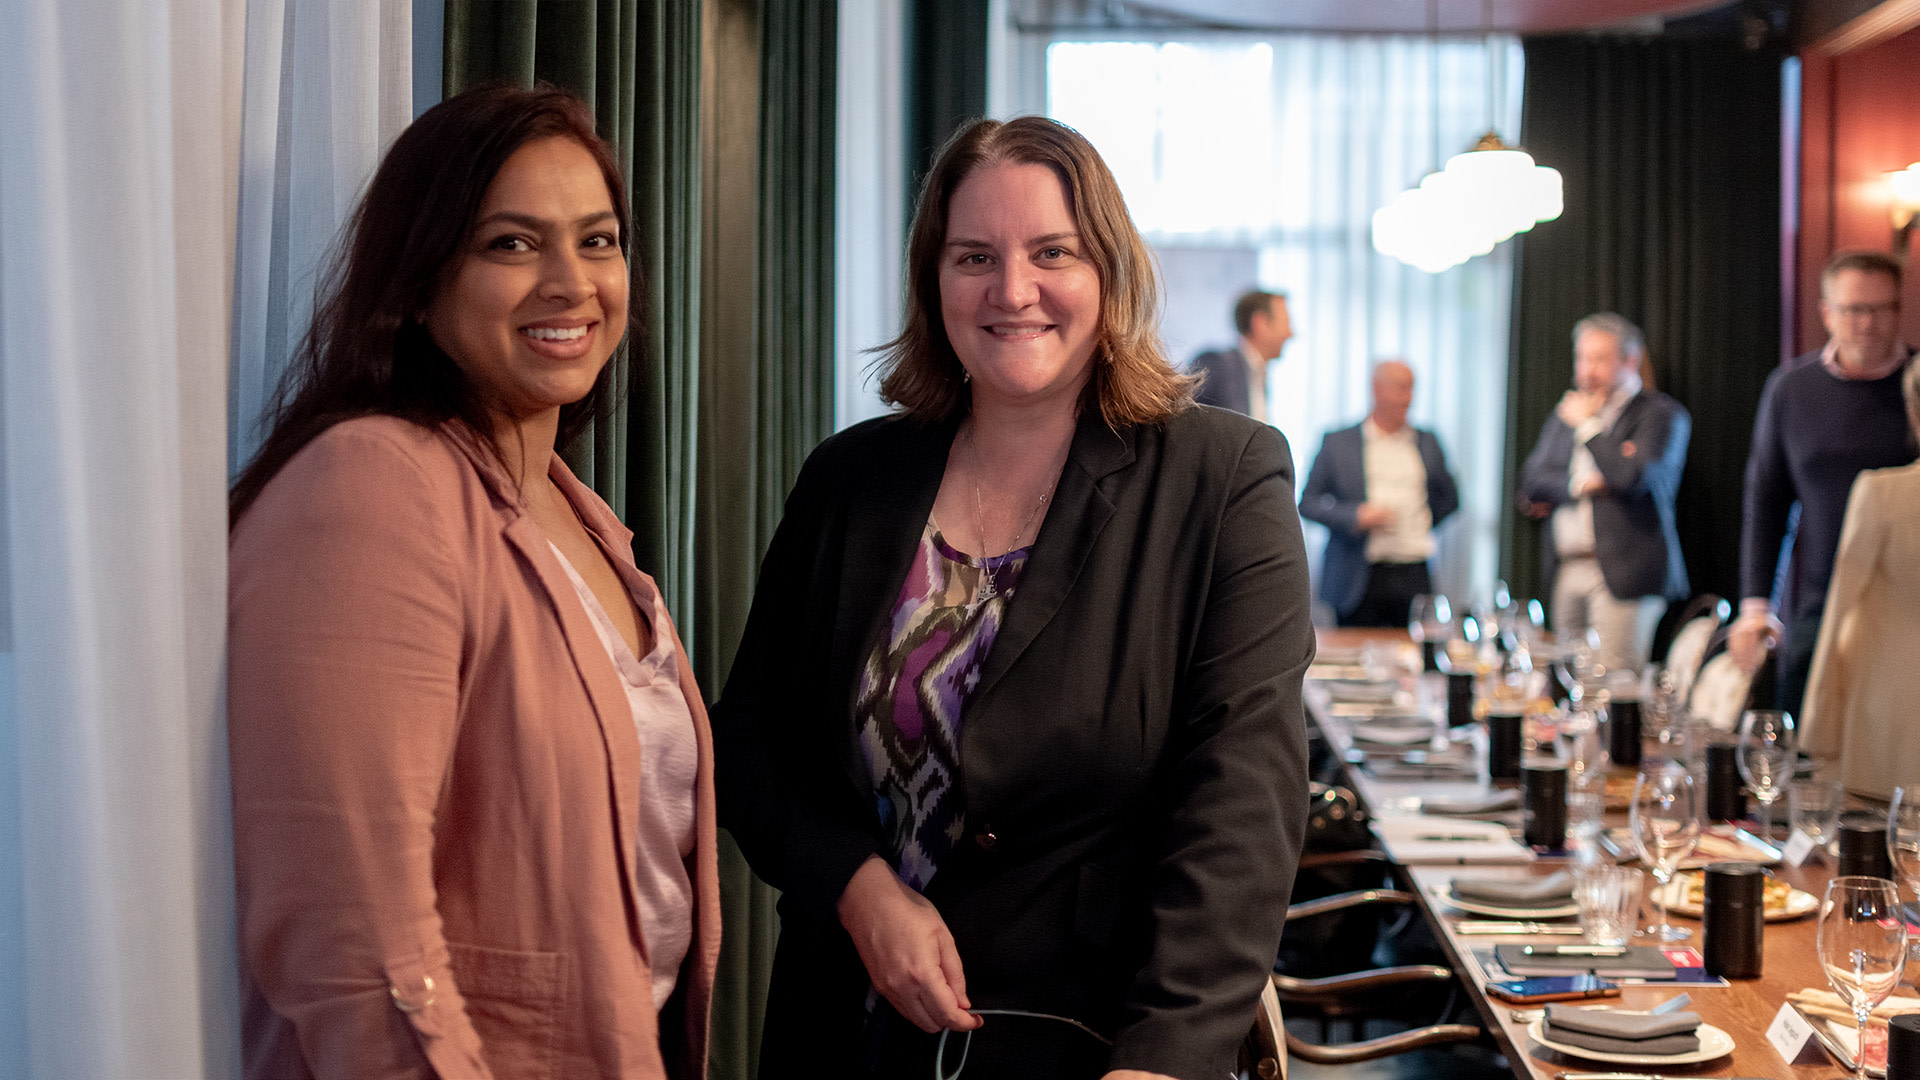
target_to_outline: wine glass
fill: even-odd
[[[1690,930],[1670,925],[1668,917],[1668,886],[1681,862],[1691,855],[1698,841],[1700,829],[1699,791],[1692,775],[1683,768],[1670,763],[1654,771],[1642,771],[1637,777],[1628,821],[1635,848],[1659,885],[1654,892],[1661,922],[1645,932],[1658,941],[1680,941],[1692,936]]]
[[[1902,787],[1895,787],[1888,814],[1887,839],[1890,861],[1897,879],[1920,896],[1920,789],[1910,794]],[[1915,952],[1920,954],[1920,935],[1915,935],[1912,945]]]
[[[1582,634],[1566,634],[1561,642],[1554,665],[1561,684],[1566,691],[1570,705],[1578,705],[1595,676],[1595,654],[1598,648],[1597,633],[1591,629]]]
[[[1421,647],[1424,671],[1437,671],[1436,652],[1446,641],[1452,620],[1451,606],[1446,596],[1439,594],[1422,594],[1414,597],[1410,604],[1408,630],[1410,638]]]
[[[1783,796],[1791,779],[1795,757],[1795,726],[1791,714],[1778,710],[1756,709],[1744,712],[1740,723],[1737,752],[1737,768],[1750,794],[1763,805],[1760,814],[1763,838],[1772,841],[1772,804]]]
[[[1561,722],[1559,732],[1568,769],[1570,788],[1584,790],[1597,782],[1603,785],[1608,765],[1608,744],[1603,726],[1605,718],[1603,710],[1590,707],[1579,707],[1569,711]]]
[[[1899,982],[1906,955],[1906,928],[1899,909],[1897,890],[1891,881],[1875,877],[1845,876],[1829,880],[1820,910],[1817,937],[1819,959],[1830,986],[1854,1013],[1859,1034],[1855,1076],[1867,1077],[1865,1033],[1872,1010],[1890,995]]]

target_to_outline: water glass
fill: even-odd
[[[1818,850],[1828,851],[1837,838],[1839,816],[1845,798],[1841,782],[1815,778],[1795,780],[1788,789],[1788,797],[1790,828],[1793,832],[1807,834]]]
[[[1903,787],[1895,787],[1888,814],[1887,839],[1890,859],[1895,875],[1914,892],[1920,895],[1920,790],[1910,791]]]
[[[1817,937],[1818,956],[1830,986],[1855,1015],[1861,1051],[1857,1054],[1857,1077],[1867,1077],[1865,1034],[1870,1014],[1898,985],[1906,957],[1906,928],[1893,882],[1875,877],[1845,876],[1830,879],[1820,909]]]
[[[1668,918],[1666,885],[1671,882],[1679,864],[1692,854],[1700,833],[1700,797],[1692,774],[1670,763],[1654,771],[1639,773],[1629,813],[1629,828],[1636,850],[1660,887],[1655,893],[1660,922],[1647,933],[1658,941],[1677,941],[1691,937],[1691,930],[1672,926]]]
[[[1763,838],[1772,840],[1771,806],[1784,794],[1794,768],[1796,740],[1794,720],[1789,713],[1779,710],[1756,709],[1745,711],[1740,722],[1737,755],[1737,767],[1750,795],[1763,805],[1759,815],[1763,830]]]
[[[1566,847],[1576,866],[1585,867],[1611,862],[1601,850],[1599,840],[1603,827],[1603,799],[1598,791],[1573,791],[1567,798],[1567,836]]]
[[[1561,723],[1560,732],[1571,787],[1577,790],[1604,783],[1608,765],[1608,749],[1604,726],[1605,712],[1590,705],[1569,711]]]
[[[1637,868],[1615,866],[1594,866],[1581,869],[1575,876],[1573,895],[1579,910],[1579,922],[1585,939],[1592,944],[1607,946],[1624,945],[1633,933],[1638,917],[1642,875]]]

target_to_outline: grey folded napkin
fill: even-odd
[[[1451,883],[1452,894],[1459,899],[1515,907],[1538,906],[1568,902],[1572,899],[1573,878],[1569,872],[1562,870],[1542,878],[1489,878],[1455,877]]]
[[[1582,1008],[1549,1004],[1546,1010],[1545,1034],[1556,1042],[1601,1052],[1658,1056],[1691,1053],[1699,1049],[1698,1028],[1701,1020],[1696,1012],[1684,1011],[1662,1015]]]
[[[1423,799],[1420,808],[1422,813],[1442,815],[1475,815],[1520,807],[1520,792],[1516,789],[1504,789],[1481,796],[1467,796]]]

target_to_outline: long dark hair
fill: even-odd
[[[629,214],[624,183],[610,146],[596,134],[592,112],[579,97],[546,83],[531,89],[493,83],[458,94],[427,110],[393,142],[347,226],[322,279],[313,320],[281,381],[269,412],[270,434],[229,492],[230,526],[238,521],[269,481],[305,445],[337,422],[368,415],[392,415],[429,426],[457,417],[490,440],[495,435],[491,413],[458,366],[433,341],[420,320],[437,286],[466,244],[483,198],[505,161],[525,143],[553,136],[572,138],[593,155],[609,187],[623,251],[629,250]],[[563,447],[582,431],[610,390],[611,362],[584,398],[561,408],[556,445]],[[636,313],[637,277],[630,273],[629,311]]]

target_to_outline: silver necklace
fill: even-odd
[[[976,479],[974,484],[975,524],[979,539],[981,566],[973,600],[968,606],[970,616],[983,604],[1000,595],[994,573],[988,562],[989,543],[984,528],[983,502],[978,474],[978,452],[969,431],[970,448],[976,452]],[[1057,483],[1057,474],[1055,479],[1042,494],[1009,543],[1008,552],[1018,550],[1020,542],[1042,508],[1046,506]]]

